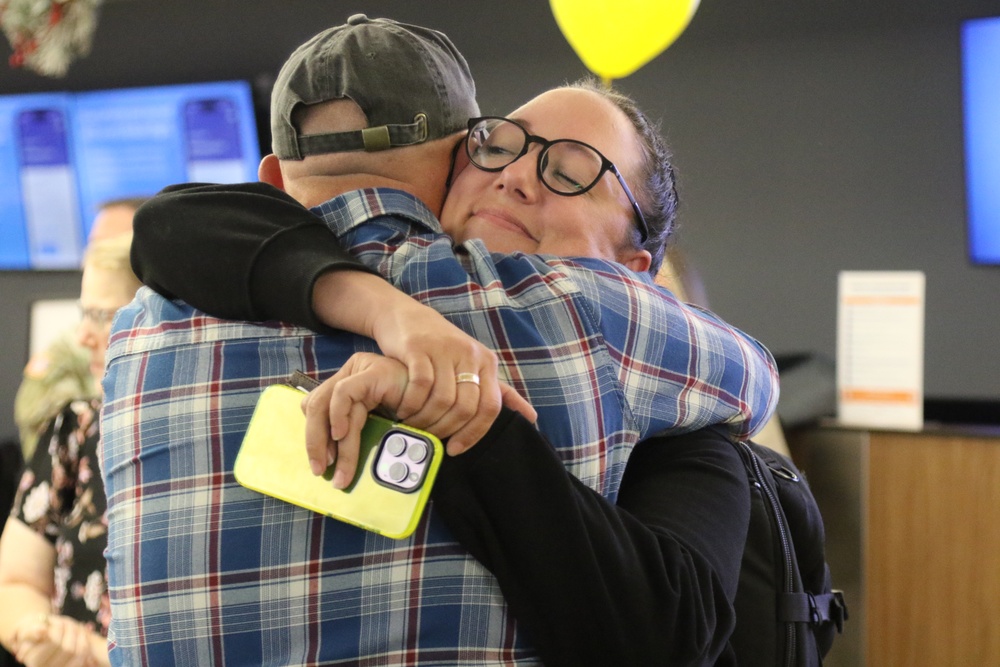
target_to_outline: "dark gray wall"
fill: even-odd
[[[659,118],[674,149],[682,180],[683,215],[680,242],[702,272],[714,310],[764,341],[775,353],[808,352],[834,355],[837,272],[846,269],[917,269],[927,273],[926,394],[938,397],[1000,399],[1000,365],[995,348],[1000,315],[1000,268],[971,267],[965,253],[959,36],[959,19],[1000,13],[996,0],[787,0],[704,0],[689,29],[663,55],[618,85]],[[544,0],[508,0],[500,4],[396,1],[347,3],[328,0],[171,0],[108,0],[102,11],[93,52],[60,81],[0,67],[0,93],[147,85],[235,78],[254,80],[263,102],[279,64],[300,41],[358,11],[424,24],[446,31],[466,55],[477,79],[484,112],[505,112],[544,89],[586,73],[560,33]],[[5,343],[0,365],[0,437],[13,436],[12,403],[27,349],[27,307],[33,299],[76,296],[78,273],[0,273],[0,329]],[[4,42],[0,56],[5,62],[10,50]]]

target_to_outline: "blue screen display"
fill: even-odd
[[[978,264],[1000,264],[1000,17],[969,20],[963,23],[962,36],[966,186],[968,229],[968,244],[971,260]]]
[[[251,93],[247,82],[220,82],[71,93],[0,95],[0,270],[75,269],[80,266],[83,245],[100,204],[123,197],[150,196],[169,184],[195,181],[224,183],[256,180],[260,154]]]

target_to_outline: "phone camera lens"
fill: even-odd
[[[419,463],[425,460],[427,456],[428,450],[427,446],[422,442],[412,442],[407,451],[407,456],[415,463]]]
[[[398,461],[389,466],[388,473],[389,478],[394,482],[398,483],[406,480],[409,474],[409,470],[406,464]]]
[[[406,449],[408,443],[403,436],[398,434],[394,434],[389,436],[386,442],[386,450],[393,456],[401,456]]]

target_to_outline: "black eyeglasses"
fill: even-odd
[[[530,133],[515,121],[501,117],[481,117],[469,119],[469,130],[466,140],[466,151],[473,165],[482,170],[490,172],[500,171],[526,154],[533,142],[543,146],[538,156],[537,173],[540,182],[553,193],[563,196],[574,196],[584,194],[596,185],[605,172],[611,171],[621,185],[634,210],[643,244],[648,240],[648,226],[636,200],[616,166],[595,148],[585,143],[569,139],[548,140]]]
[[[86,307],[78,300],[78,306],[80,310],[82,321],[88,322],[95,327],[100,328],[110,325],[118,309],[106,309]]]

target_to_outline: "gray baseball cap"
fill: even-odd
[[[468,119],[479,115],[474,82],[466,61],[447,36],[438,31],[381,18],[373,19],[357,13],[346,24],[323,31],[295,50],[279,72],[272,94],[271,105],[272,150],[279,159],[301,159],[308,155],[357,150],[371,151],[415,144],[443,137],[466,128]],[[292,119],[293,111],[300,105],[309,105],[344,98],[352,99],[366,115],[369,128],[359,131],[301,136]]]

